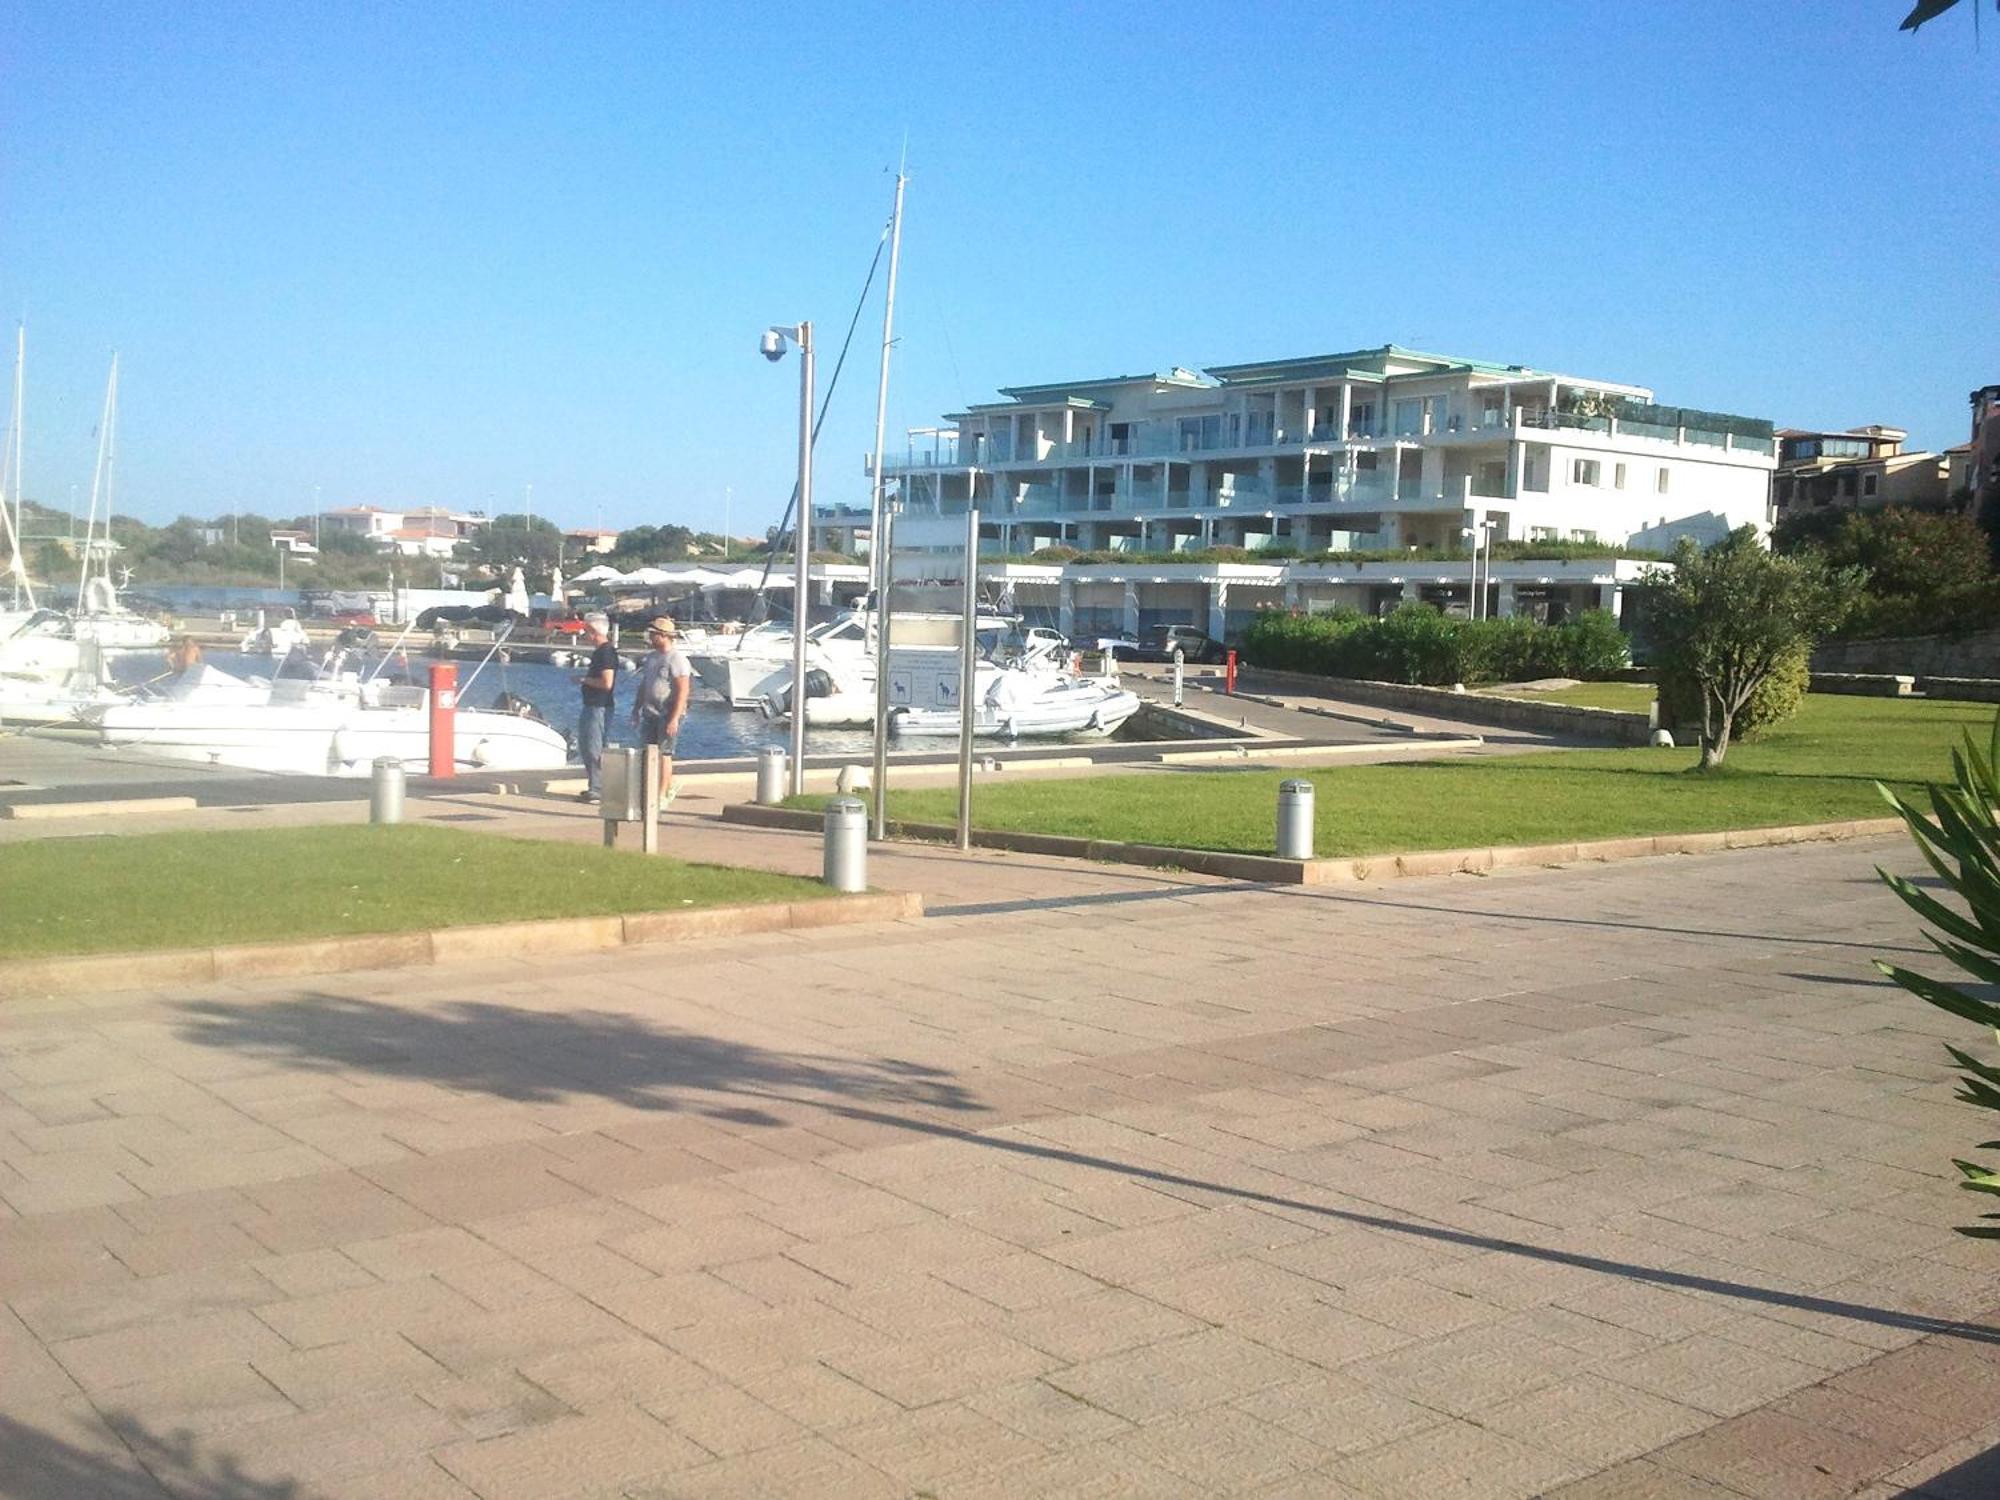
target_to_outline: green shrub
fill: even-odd
[[[1759,684],[1733,722],[1732,739],[1755,740],[1770,728],[1792,717],[1802,704],[1809,687],[1809,661],[1810,643],[1798,646]],[[1660,726],[1676,732],[1687,743],[1701,725],[1700,693],[1692,676],[1664,668],[1659,673],[1657,692]]]
[[[1246,662],[1252,665],[1330,676],[1421,685],[1477,684],[1551,677],[1602,678],[1622,670],[1629,661],[1625,640],[1610,614],[1594,610],[1557,625],[1542,625],[1527,617],[1471,621],[1450,617],[1425,605],[1409,603],[1378,621],[1348,610],[1323,613],[1271,612],[1258,616],[1241,642]]]

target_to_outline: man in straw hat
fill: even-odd
[[[648,623],[647,636],[651,650],[641,666],[633,712],[641,744],[656,744],[660,747],[659,806],[663,813],[673,802],[672,767],[675,742],[691,696],[692,668],[685,655],[677,648],[675,623],[668,617],[656,617]]]

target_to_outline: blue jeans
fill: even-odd
[[[607,705],[586,705],[582,707],[578,727],[578,745],[579,755],[586,772],[588,789],[593,795],[601,792],[601,761],[608,735],[611,707]]]

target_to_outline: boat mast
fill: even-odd
[[[10,552],[9,566],[12,582],[12,607],[20,609],[24,596],[29,610],[36,607],[31,579],[28,575],[21,547],[24,491],[23,483],[25,346],[25,326],[24,322],[17,327],[17,355],[14,373],[11,419],[8,433],[6,457],[0,459],[0,521],[7,529]],[[10,477],[13,491],[13,509],[7,510],[6,497]]]
[[[115,457],[115,431],[118,378],[118,354],[113,353],[99,433],[99,441],[78,586],[77,610],[80,614],[85,606],[85,591],[89,580],[96,521],[101,495],[106,508],[104,566],[104,577],[109,581],[110,508],[112,501],[112,482]]]
[[[907,176],[905,158],[899,162],[891,227],[890,249],[875,421],[871,495],[870,574],[874,611],[874,648],[877,686],[874,725],[874,772],[871,782],[872,821],[876,838],[884,837],[886,809],[886,753],[889,682],[887,653],[890,629],[890,564],[884,542],[884,454],[887,392],[893,343],[893,318],[900,249],[900,233]]]

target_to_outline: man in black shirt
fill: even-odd
[[[578,750],[587,775],[587,789],[579,794],[579,800],[593,804],[601,800],[601,766],[614,700],[619,658],[608,637],[609,619],[600,612],[584,616],[585,639],[593,648],[581,684],[582,705],[578,728]]]

